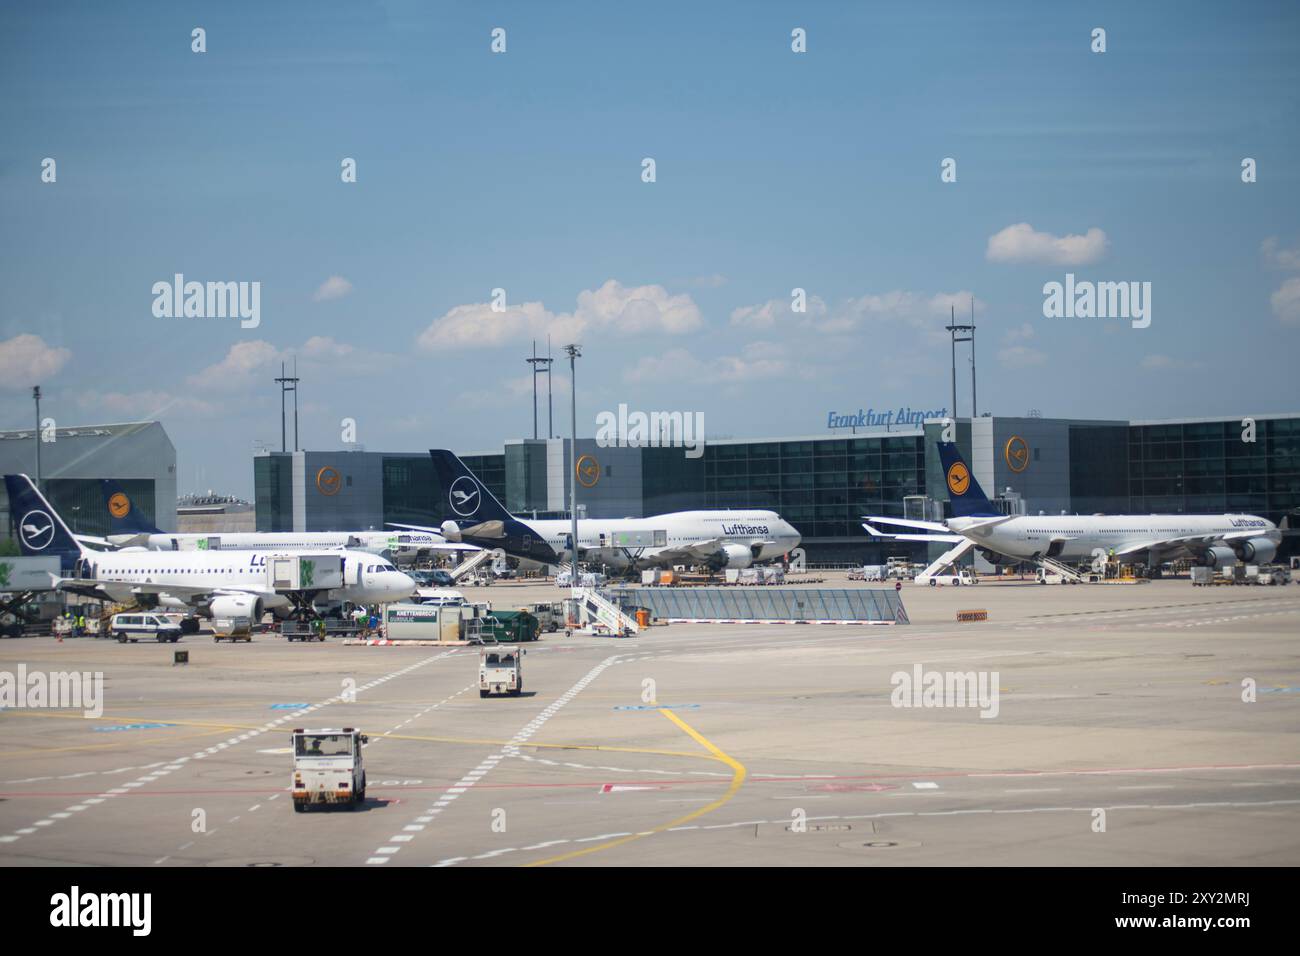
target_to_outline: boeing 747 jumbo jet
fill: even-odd
[[[354,550],[288,552],[289,564],[311,565],[310,573],[299,573],[294,587],[278,587],[267,560],[282,557],[265,551],[239,550],[165,552],[141,550],[110,552],[87,550],[77,541],[60,516],[26,475],[5,475],[9,504],[23,556],[60,556],[66,576],[52,582],[55,588],[97,599],[188,610],[202,617],[248,616],[257,622],[265,610],[286,618],[296,610],[308,614],[317,599],[343,600],[359,604],[390,603],[408,598],[415,592],[415,582],[387,561],[372,554]],[[326,581],[312,581],[316,565],[331,568]]]
[[[1009,516],[1001,514],[986,496],[953,443],[939,443],[938,447],[954,516],[941,523],[866,515],[864,528],[874,536],[905,540],[930,540],[957,543],[967,539],[992,561],[1000,556],[1027,560],[1049,558],[1067,562],[1095,558],[1098,552],[1122,558],[1144,557],[1148,567],[1157,568],[1165,562],[1186,558],[1208,567],[1230,566],[1236,563],[1268,563],[1275,555],[1283,533],[1272,521],[1249,514],[1110,516]],[[873,526],[887,524],[916,529],[922,533],[887,534]]]
[[[588,518],[578,520],[578,560],[622,571],[679,565],[706,565],[714,569],[743,568],[790,553],[801,541],[799,532],[774,512],[764,510],[688,511],[641,518],[607,519]],[[439,532],[450,541],[464,540],[484,548],[499,548],[514,556],[558,564],[558,553],[571,551],[571,522],[566,519],[535,520],[523,523],[510,514],[454,454],[446,450],[431,450],[435,475],[448,511],[446,520],[437,530],[401,524],[396,527]],[[513,527],[517,530],[503,536],[500,531]]]
[[[102,483],[104,499],[109,513],[109,533],[104,540],[78,536],[85,543],[99,544],[106,543],[118,548],[141,548],[158,551],[221,550],[291,551],[347,548],[385,556],[397,562],[409,562],[435,553],[479,551],[473,544],[447,542],[440,534],[415,531],[234,532],[211,534],[162,532],[139,512],[119,482],[106,478]]]

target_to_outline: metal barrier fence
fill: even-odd
[[[908,618],[899,593],[893,588],[828,589],[767,587],[751,589],[694,587],[690,588],[643,587],[610,589],[601,593],[629,614],[634,614],[636,608],[646,608],[654,618],[665,621],[743,623],[748,622],[907,624]]]

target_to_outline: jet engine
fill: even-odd
[[[982,557],[988,562],[992,564],[997,565],[1005,560],[1005,556],[997,552],[982,547],[979,552]]]
[[[749,567],[753,562],[753,550],[748,546],[737,544],[728,544],[719,549],[715,556],[714,564],[720,569],[743,569]]]
[[[441,526],[441,532],[443,536],[449,543],[461,543],[461,532],[459,527],[453,520],[445,520]]]
[[[1277,546],[1273,541],[1265,537],[1255,537],[1244,541],[1234,542],[1232,548],[1236,558],[1243,563],[1256,564],[1265,564],[1270,562],[1276,554]]]
[[[221,595],[210,601],[207,607],[205,616],[209,618],[229,618],[247,616],[255,623],[260,622],[263,612],[263,605],[260,598],[242,595]]]
[[[1198,562],[1203,565],[1214,568],[1230,567],[1236,564],[1237,557],[1232,548],[1224,546],[1216,546],[1207,549]]]

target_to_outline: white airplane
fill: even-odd
[[[259,621],[265,610],[285,618],[296,610],[308,612],[316,599],[349,601],[358,604],[388,603],[408,599],[416,588],[414,580],[384,559],[356,549],[289,553],[313,569],[341,567],[336,586],[312,586],[305,577],[295,588],[275,588],[268,571],[267,551],[238,550],[164,552],[141,550],[106,552],[86,549],[78,542],[59,515],[26,475],[5,475],[11,514],[15,517],[21,551],[26,556],[58,556],[65,569],[75,572],[53,582],[56,588],[96,599],[184,609],[203,617],[247,616]]]
[[[1185,558],[1208,567],[1230,566],[1236,563],[1268,563],[1275,556],[1284,531],[1265,518],[1246,514],[1198,515],[1160,514],[1124,516],[1009,516],[1000,514],[985,495],[953,443],[940,443],[939,450],[954,516],[941,523],[879,516],[865,516],[864,528],[874,536],[903,540],[973,542],[989,560],[1051,558],[1068,562],[1094,558],[1099,552],[1121,558],[1145,555],[1147,567],[1157,568],[1165,562]],[[884,524],[916,529],[921,533],[888,534],[874,526]]]
[[[715,569],[742,568],[789,553],[801,542],[800,533],[773,511],[761,510],[735,511],[685,511],[643,518],[578,520],[578,559],[589,564],[602,564],[619,571],[679,565],[706,565]],[[484,548],[499,548],[516,557],[552,564],[560,563],[560,555],[570,550],[571,523],[568,519],[521,520],[510,514],[450,450],[431,450],[435,474],[450,508],[447,520],[437,529],[394,523],[397,528],[439,532],[450,542],[466,541]]]
[[[106,478],[102,483],[105,503],[109,513],[109,534],[102,539],[81,535],[76,536],[84,543],[119,548],[140,548],[157,551],[228,550],[277,551],[351,549],[389,557],[395,561],[407,562],[436,553],[480,551],[471,544],[448,542],[438,533],[416,531],[288,532],[167,533],[157,528],[137,511],[129,496],[118,482]]]

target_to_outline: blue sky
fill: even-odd
[[[254,441],[278,445],[278,362],[299,356],[304,447],[340,448],[340,419],[352,417],[368,450],[489,449],[532,433],[527,354],[534,335],[581,340],[579,432],[592,435],[601,409],[704,411],[709,435],[751,437],[824,433],[828,411],[949,404],[946,305],[977,297],[981,409],[995,414],[1140,418],[1292,412],[1300,310],[1300,8],[1293,4],[782,4],[410,3],[168,4],[9,3],[0,12],[0,427],[30,423],[29,385],[39,382],[60,425],[160,417],[177,445],[180,489],[251,494]],[[244,330],[232,318],[157,319],[150,287],[180,271],[188,280],[261,282],[261,326]],[[1042,285],[1070,273],[1084,280],[1151,282],[1153,322],[1044,318]],[[794,287],[808,291],[808,313],[788,311]],[[1241,183],[1242,157],[1258,161],[1258,182]],[[342,158],[356,158],[358,182],[340,182]],[[490,53],[492,28],[506,29],[507,53]],[[808,53],[790,51],[793,28],[807,29]],[[193,27],[206,29],[207,53],[190,52]],[[957,160],[957,182],[939,181],[944,157]],[[1106,53],[1090,52],[1092,28],[1106,29]],[[43,158],[57,160],[57,183],[41,182]],[[641,182],[642,158],[655,158],[657,182]],[[506,313],[487,307],[495,287],[506,290]],[[963,366],[958,399],[968,415],[969,382]]]

